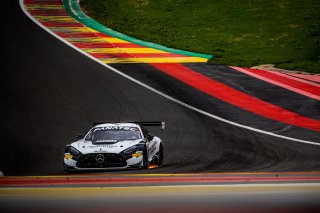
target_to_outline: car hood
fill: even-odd
[[[83,154],[94,153],[101,153],[105,152],[110,153],[119,153],[128,148],[139,143],[143,139],[133,140],[119,141],[119,142],[112,144],[113,143],[107,144],[100,144],[94,143],[94,144],[90,141],[86,141],[82,139],[83,140],[80,140],[71,144],[72,146],[78,150]]]

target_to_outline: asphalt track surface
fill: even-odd
[[[78,133],[84,134],[91,126],[92,122],[104,120],[114,121],[137,120],[165,120],[168,128],[162,132],[158,129],[150,130],[164,140],[165,160],[163,167],[151,170],[117,171],[123,173],[157,173],[259,171],[315,171],[320,169],[320,146],[316,146],[294,142],[239,128],[213,119],[184,107],[162,97],[109,70],[64,44],[37,26],[21,11],[18,1],[5,1],[1,11],[3,32],[1,36],[3,41],[1,62],[2,80],[1,123],[2,139],[0,161],[0,170],[6,175],[53,175],[62,173],[62,162],[64,146],[72,141]],[[159,72],[152,65],[139,64],[135,65],[112,65],[118,69],[137,78],[153,87],[187,103],[192,103],[202,109],[208,109],[208,104],[212,104],[221,115],[232,117],[234,113],[240,118],[253,122],[265,129],[277,127],[282,130],[281,125],[246,112],[236,107],[206,97],[206,95]],[[214,64],[202,66],[194,64],[187,65],[204,74],[207,70],[228,69]],[[311,114],[313,108],[301,108],[301,114]],[[306,137],[316,138],[315,133],[302,130]],[[285,98],[294,97],[291,92],[285,91]],[[301,102],[307,98],[294,94]],[[294,103],[286,108],[295,107]],[[261,96],[266,94],[255,94]]]

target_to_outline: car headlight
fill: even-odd
[[[131,147],[130,147],[123,151],[124,154],[127,155],[131,155],[135,153],[137,149],[137,146],[133,146]]]
[[[75,148],[74,147],[70,147],[70,153],[74,155],[79,155],[80,153],[80,151],[79,151]]]
[[[65,149],[65,151],[64,158],[67,159],[72,159],[77,160],[78,158],[81,154],[81,152],[75,148],[71,146],[67,146]]]
[[[134,146],[128,148],[121,152],[121,154],[126,160],[131,158],[134,157],[139,157],[143,155],[143,146],[138,145],[134,145]]]

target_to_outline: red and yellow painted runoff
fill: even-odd
[[[157,195],[161,196],[180,195],[190,195],[236,193],[242,193],[246,194],[255,193],[278,193],[305,192],[320,193],[320,172],[280,172],[276,173],[268,172],[253,172],[251,173],[197,173],[175,174],[85,174],[69,175],[47,176],[9,176],[0,178],[0,197],[4,199],[25,198],[51,198],[72,197],[76,198],[121,196],[146,195]]]
[[[297,78],[294,78],[288,75],[277,72],[274,72],[256,69],[247,68],[233,67],[232,68],[238,71],[259,79],[267,82],[284,88],[308,97],[318,100],[320,100],[320,85],[315,83]]]
[[[36,0],[24,0],[25,6],[28,12],[44,26],[48,28],[57,35],[63,38],[75,46],[81,49],[96,58],[107,64],[114,63],[173,63],[196,62],[207,62],[208,59],[177,54],[163,51],[134,44],[124,40],[112,37],[94,30],[83,25],[72,18],[66,13],[61,0],[40,1]]]
[[[280,172],[276,173],[260,172],[253,172],[251,173],[196,173],[162,174],[94,174],[74,174],[50,176],[8,176],[0,178],[0,187],[8,187],[12,186],[16,187],[21,186],[51,186],[74,185],[102,185],[106,186],[111,185],[120,185],[129,183],[140,184],[170,183],[191,184],[199,183],[201,184],[205,183],[216,184],[227,183],[231,184],[240,183],[301,183],[320,182],[320,172]]]
[[[266,101],[257,97],[252,96],[252,93],[243,92],[211,78],[194,71],[181,63],[207,62],[206,58],[192,57],[179,54],[175,54],[152,48],[145,47],[117,38],[102,33],[87,27],[71,18],[65,10],[61,0],[24,0],[25,6],[28,12],[44,26],[66,41],[88,54],[106,64],[117,63],[147,63],[154,67],[158,70],[206,94],[247,111],[272,120],[278,121],[285,124],[302,128],[316,132],[320,132],[320,121],[303,115],[298,112],[288,110],[288,108],[279,106],[272,103],[272,101]],[[319,85],[307,83],[297,79],[293,79],[264,71],[234,68],[257,78],[317,100],[320,100]],[[267,133],[268,135],[280,136],[272,132],[250,128],[250,130]],[[241,127],[249,128],[240,123]],[[308,141],[303,141],[312,144],[316,143]],[[287,136],[281,136],[289,139]],[[293,128],[289,128],[291,132]],[[229,123],[229,121],[223,120]]]
[[[267,118],[303,128],[318,132],[320,132],[320,121],[315,119],[310,118],[303,116],[298,113],[288,110],[284,108],[262,100],[233,88],[199,73],[181,64],[160,64],[154,63],[156,64],[150,64],[159,70],[185,83],[190,86],[211,96],[219,99],[248,111],[262,116]],[[304,85],[301,89],[307,90],[315,95],[320,95],[318,91],[319,87],[312,86],[311,90],[309,85]]]
[[[15,197],[55,197],[88,197],[113,196],[156,195],[176,195],[209,194],[232,193],[250,193],[291,192],[295,192],[299,191],[304,192],[320,192],[320,183],[307,183],[305,184],[238,184],[216,185],[196,185],[154,186],[140,186],[118,187],[63,187],[55,188],[51,187],[23,188],[0,188],[0,197],[14,198]]]

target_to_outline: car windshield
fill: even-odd
[[[92,129],[85,139],[86,140],[93,141],[97,143],[109,143],[126,140],[133,140],[140,139],[142,138],[139,129],[136,127],[111,126],[107,127],[99,127]]]

